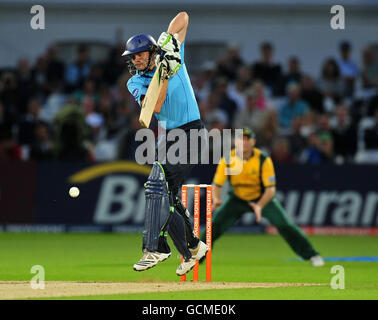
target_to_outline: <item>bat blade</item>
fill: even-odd
[[[159,63],[148,88],[142,104],[141,109],[139,120],[140,124],[145,128],[149,127],[154,110],[162,88],[164,78],[166,73],[165,69],[161,63]]]

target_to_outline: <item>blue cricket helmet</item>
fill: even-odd
[[[155,40],[151,35],[147,34],[140,34],[133,36],[127,41],[125,50],[122,56],[126,56],[132,54],[145,51],[156,51],[157,49],[157,44]]]

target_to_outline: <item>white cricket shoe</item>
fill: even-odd
[[[319,255],[316,255],[310,258],[310,263],[311,261],[312,266],[317,267],[325,266],[324,265],[325,263],[323,257]]]
[[[160,262],[164,261],[170,257],[171,253],[166,253],[152,252],[144,251],[144,254],[142,258],[135,264],[134,263],[133,269],[136,271],[143,271],[149,269],[153,267],[159,262]]]
[[[187,260],[183,260],[183,261],[179,266],[176,271],[177,276],[181,276],[187,273],[191,270],[192,270],[196,263],[198,261],[204,257],[209,249],[209,248],[204,242],[200,241],[198,245],[195,249],[189,249],[192,255],[192,257],[191,258]]]
[[[209,246],[202,241],[199,241],[198,246],[194,249],[189,249],[192,255],[192,258],[199,260],[203,258],[206,254],[209,249],[210,249]]]

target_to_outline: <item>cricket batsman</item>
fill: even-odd
[[[279,233],[289,245],[293,251],[304,259],[309,260],[313,266],[324,266],[324,259],[316,252],[307,238],[300,228],[288,219],[284,209],[278,200],[275,196],[276,190],[276,181],[273,163],[270,157],[265,154],[255,146],[256,141],[254,132],[250,128],[244,127],[242,137],[235,137],[235,148],[228,157],[228,161],[223,157],[218,165],[213,181],[213,210],[214,210],[212,226],[212,241],[215,241],[245,213],[253,210],[256,216],[256,221],[260,223],[261,217],[268,219],[277,229]],[[232,188],[231,192],[223,204],[221,200],[221,189],[228,178]],[[232,172],[232,167],[239,161],[243,161],[242,173],[237,174],[226,174]],[[205,236],[203,232],[200,237],[204,242]],[[242,154],[237,154],[236,150],[242,150]]]
[[[167,78],[164,82],[154,110],[154,114],[162,127],[166,130],[166,136],[173,129],[183,129],[184,137],[189,147],[189,129],[205,129],[200,117],[199,110],[186,68],[184,58],[185,39],[189,21],[188,13],[181,12],[170,22],[167,32],[162,32],[157,42],[149,34],[139,34],[132,37],[126,42],[126,49],[122,56],[127,56],[129,70],[132,75],[127,84],[127,88],[141,107],[157,65],[162,62],[167,71]],[[170,256],[171,252],[166,240],[167,232],[172,239],[174,244],[183,257],[183,261],[176,271],[177,276],[182,276],[191,270],[197,261],[204,257],[210,248],[195,236],[189,220],[189,213],[177,195],[185,178],[193,167],[188,160],[183,163],[172,163],[167,153],[163,162],[157,157],[145,186],[145,196],[146,200],[145,213],[145,221],[143,235],[143,257],[132,267],[137,271],[143,271],[153,267]],[[174,141],[166,141],[165,137],[158,137],[157,150],[168,150]],[[192,152],[200,154],[200,144],[198,150],[187,150],[185,158],[189,159]]]

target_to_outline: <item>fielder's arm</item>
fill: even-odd
[[[276,191],[276,187],[274,186],[270,186],[272,187],[267,187],[264,192],[262,196],[258,202],[257,203],[261,208],[262,209],[264,208],[266,204],[272,200],[275,195]]]
[[[222,204],[221,197],[221,193],[222,187],[219,186],[215,184],[212,184],[213,198],[213,210],[215,210]]]
[[[270,187],[267,187],[264,192],[260,199],[257,203],[251,202],[249,203],[256,215],[256,221],[259,222],[260,222],[261,218],[262,210],[268,202],[272,200],[275,195],[276,189],[275,185]]]

